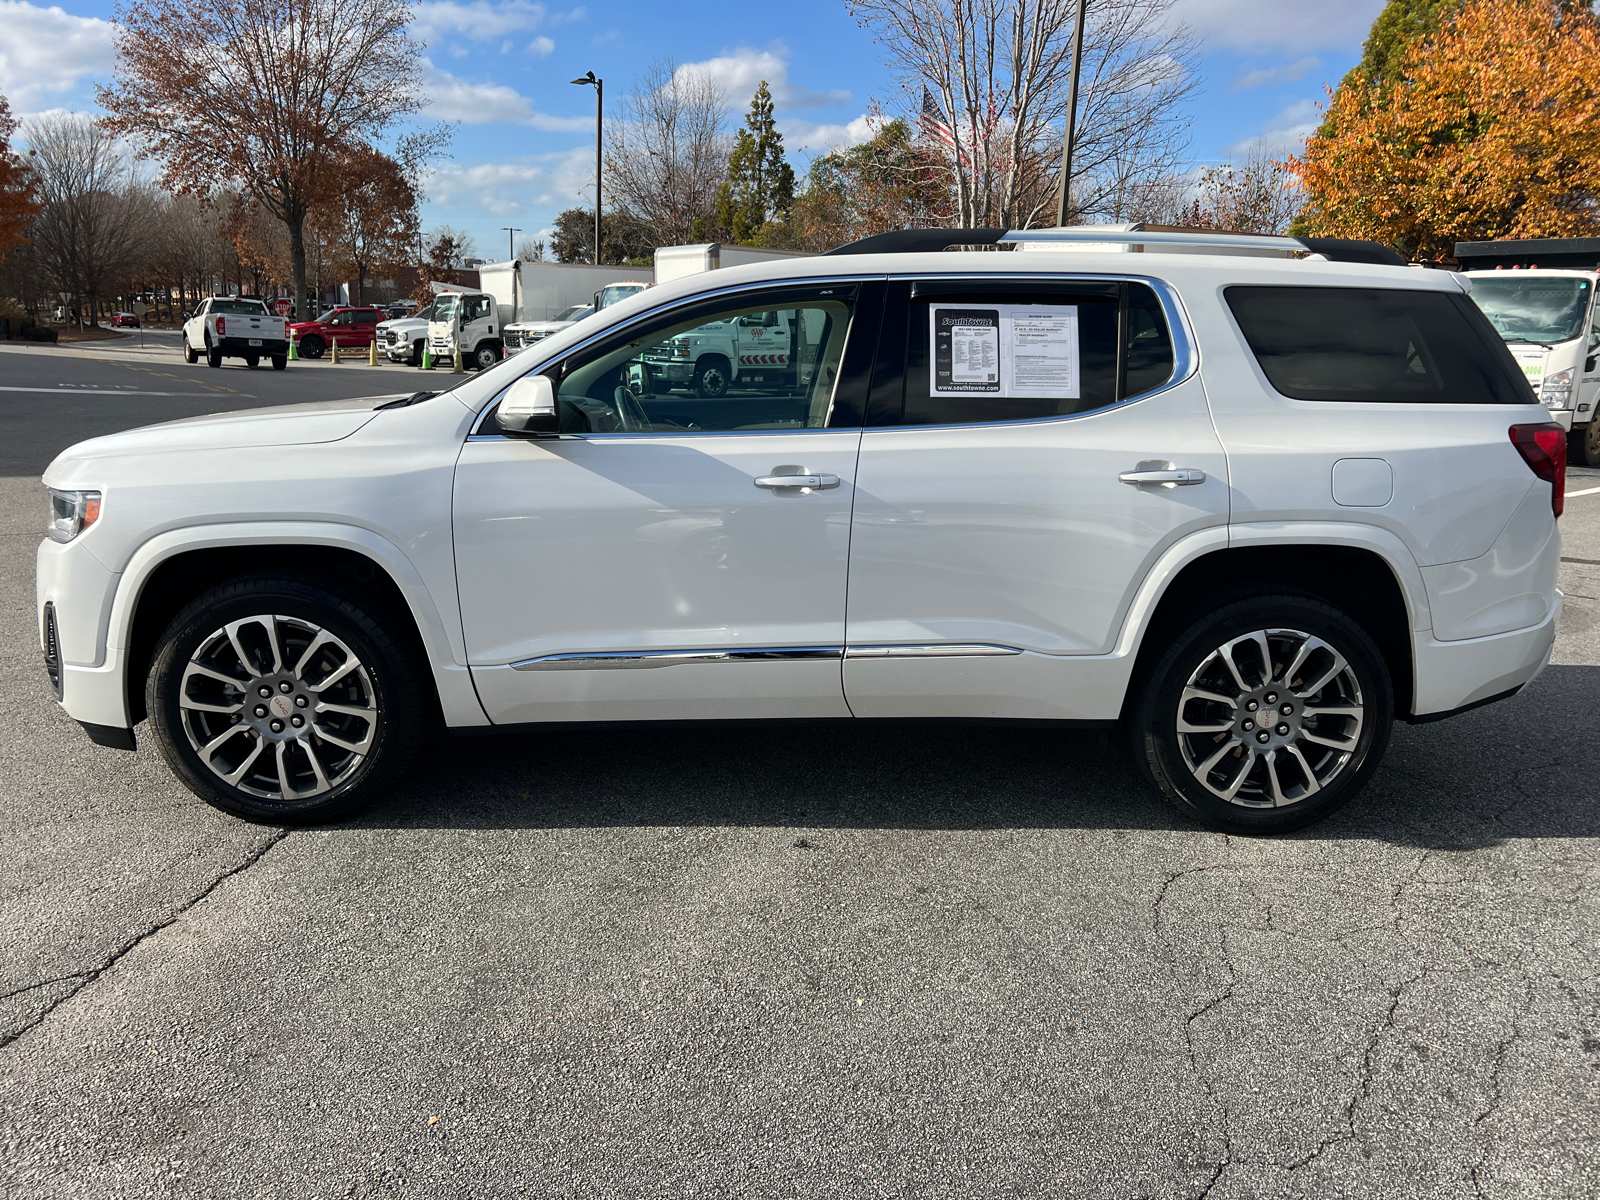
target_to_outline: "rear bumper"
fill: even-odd
[[[1431,630],[1414,632],[1415,693],[1412,710],[1413,720],[1436,719],[1512,693],[1534,680],[1547,664],[1552,648],[1563,597],[1559,591],[1545,619],[1537,625],[1487,637],[1444,642],[1434,639]]]
[[[216,344],[223,355],[230,356],[258,355],[263,356],[286,355],[288,351],[288,342],[284,339],[259,339],[260,345],[250,345],[250,338],[222,337]]]

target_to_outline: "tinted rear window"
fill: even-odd
[[[1448,292],[1366,288],[1236,286],[1225,289],[1225,297],[1253,353],[1273,387],[1285,396],[1303,400],[1405,403],[1535,403],[1531,390],[1490,322],[1466,296]]]
[[[209,312],[213,315],[241,315],[262,316],[267,315],[264,304],[258,301],[228,299],[230,300],[217,300],[213,299]]]

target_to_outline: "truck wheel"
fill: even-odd
[[[495,343],[481,343],[475,348],[471,361],[472,366],[479,371],[490,369],[500,361],[500,349]]]
[[[424,731],[426,681],[399,639],[398,619],[332,589],[330,582],[314,575],[262,573],[237,578],[208,590],[185,607],[163,633],[146,686],[147,706],[161,753],[183,782],[208,804],[247,819],[285,825],[334,819],[376,800],[402,776]]]
[[[220,349],[212,345],[208,339],[206,347],[206,357],[208,367],[215,368],[221,368],[223,361],[223,355]]]
[[[727,393],[729,385],[728,364],[718,356],[708,356],[697,365],[695,377],[695,387],[699,395],[704,398],[719,398]]]
[[[245,355],[245,361],[248,369],[254,369],[259,365],[260,359],[260,355]]]
[[[183,335],[183,349],[185,362],[192,365],[198,362],[199,358],[199,353],[192,348],[187,340],[187,336]]]
[[[423,361],[424,339],[418,339],[412,343],[412,350],[409,365],[416,367],[421,367]]]
[[[302,358],[319,359],[323,356],[327,345],[320,337],[313,335],[301,340],[299,353]]]
[[[274,355],[271,359],[272,369],[280,371],[285,370],[288,364],[288,360],[287,355]]]
[[[1573,442],[1578,453],[1573,456],[1579,460],[1582,465],[1589,467],[1600,467],[1600,418],[1596,418],[1574,432]]]
[[[1231,603],[1201,618],[1182,633],[1136,687],[1129,730],[1140,767],[1168,801],[1186,815],[1211,828],[1236,835],[1290,832],[1324,819],[1355,796],[1375,770],[1388,742],[1392,717],[1392,686],[1383,658],[1366,632],[1345,614],[1317,600],[1295,595],[1267,595]]]

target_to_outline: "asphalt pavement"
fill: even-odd
[[[1518,698],[1434,725],[1398,728],[1385,763],[1361,798],[1322,826],[1284,839],[1230,839],[1182,822],[1143,785],[1119,747],[1093,736],[1019,730],[731,728],[578,732],[460,740],[431,751],[392,800],[357,821],[291,833],[225,818],[183,790],[148,746],[133,755],[94,747],[49,701],[34,630],[31,562],[44,512],[34,464],[0,485],[0,1196],[359,1197],[1218,1197],[1591,1197],[1600,1193],[1600,1014],[1595,717],[1600,710],[1600,493],[1572,497],[1564,520],[1567,604],[1552,666]],[[273,403],[417,374],[316,365],[282,374],[174,366],[158,363],[185,404]],[[98,425],[160,412],[174,397],[48,394],[8,452],[33,464]],[[140,382],[141,362],[56,354],[53,372],[4,350],[5,385]],[[1576,472],[1570,490],[1600,488],[1600,472]]]

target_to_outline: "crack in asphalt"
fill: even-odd
[[[1473,1127],[1477,1129],[1500,1108],[1503,1101],[1502,1076],[1506,1057],[1510,1049],[1521,1037],[1521,1023],[1531,1013],[1534,1000],[1534,985],[1532,977],[1525,972],[1519,972],[1525,986],[1525,993],[1521,1009],[1511,1020],[1509,1035],[1497,1044],[1490,1079],[1490,1100],[1483,1112],[1474,1118]],[[1477,1197],[1486,1197],[1481,1175],[1486,1166],[1490,1147],[1484,1144],[1478,1159],[1468,1173]]]
[[[75,972],[69,974],[31,984],[0,994],[0,1002],[29,992],[38,990],[73,979],[83,978],[87,972]]]
[[[59,1007],[77,995],[143,942],[172,924],[210,895],[222,882],[252,867],[269,851],[289,835],[288,828],[275,831],[260,847],[234,866],[220,874],[189,900],[164,918],[122,944],[100,965],[89,970],[28,986],[6,995],[11,996],[75,978],[82,981],[43,1008],[35,1017],[14,1031],[0,1036],[0,1049],[10,1046],[44,1021]]]

